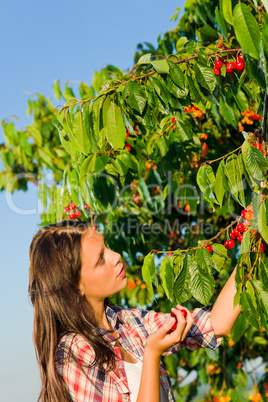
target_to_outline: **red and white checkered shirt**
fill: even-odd
[[[56,355],[56,369],[64,380],[73,401],[84,402],[123,402],[130,401],[130,393],[122,359],[119,348],[114,345],[114,350],[117,356],[117,367],[112,371],[106,373],[97,366],[88,369],[94,358],[94,352],[90,345],[83,336],[73,333],[68,333],[61,338]],[[137,361],[143,362],[143,355],[147,337],[162,326],[166,319],[171,316],[168,314],[143,310],[138,308],[132,309],[126,309],[119,307],[111,306],[106,308],[107,317],[111,324],[120,337],[120,342],[124,349]],[[197,308],[192,312],[195,322],[187,334],[184,340],[166,351],[164,355],[174,354],[184,347],[193,350],[203,347],[215,350],[221,343],[223,338],[216,338],[211,324],[210,313],[212,306],[206,306],[202,308]],[[160,381],[166,392],[170,402],[175,401],[172,391],[169,376],[161,363],[160,372]],[[105,330],[101,330],[107,342],[115,342],[115,337]],[[70,350],[77,360],[78,363],[69,355],[68,350]]]

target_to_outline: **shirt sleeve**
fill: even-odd
[[[55,366],[58,373],[63,379],[67,387],[69,393],[73,401],[82,402],[90,400],[94,401],[95,400],[94,396],[96,392],[96,384],[94,376],[94,370],[90,369],[89,366],[93,359],[93,352],[89,345],[83,337],[79,335],[66,335],[61,341],[56,354],[56,359]]]
[[[164,355],[174,354],[183,347],[185,347],[191,350],[195,350],[202,347],[207,348],[214,350],[219,347],[223,339],[223,337],[216,338],[212,325],[211,320],[211,314],[212,305],[211,305],[200,308],[197,308],[192,311],[192,315],[194,319],[194,322],[183,341],[177,344],[171,348],[164,352]],[[140,310],[144,326],[150,335],[162,326],[165,321],[170,317],[170,314],[160,313],[153,311]]]

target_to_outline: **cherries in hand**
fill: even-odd
[[[174,312],[172,310],[171,313],[171,317],[174,317],[176,320],[176,321],[169,332],[167,333],[170,333],[176,329],[177,328],[177,318]],[[183,312],[182,313],[184,317],[185,319],[187,315],[187,311],[183,309],[179,311]]]

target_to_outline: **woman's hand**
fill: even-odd
[[[186,335],[190,329],[194,322],[194,320],[189,310],[183,306],[177,305],[177,308],[172,308],[171,312],[172,311],[176,318],[170,317],[162,326],[162,327],[148,337],[145,348],[145,353],[149,353],[152,357],[153,356],[159,359],[166,350],[179,342],[183,341]],[[176,322],[177,318],[177,327],[171,333],[170,331]],[[187,312],[187,316],[185,318],[181,310],[185,310]]]

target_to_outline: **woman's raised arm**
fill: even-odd
[[[142,373],[139,391],[137,399],[137,402],[160,402],[160,368],[161,356],[166,350],[184,339],[187,333],[193,324],[194,320],[191,316],[189,311],[185,319],[180,310],[176,309],[172,309],[173,312],[177,320],[177,326],[175,330],[169,333],[175,322],[175,318],[171,317],[165,322],[161,328],[149,336],[146,343],[144,354]]]

